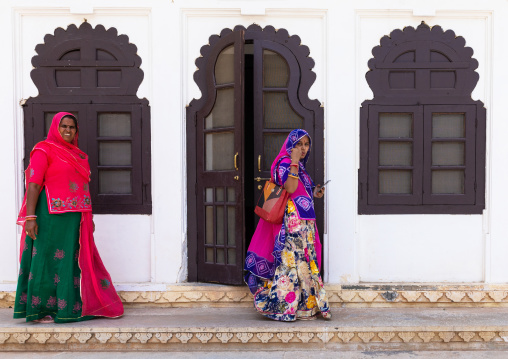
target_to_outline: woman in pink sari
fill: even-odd
[[[325,291],[320,274],[321,260],[321,245],[315,222],[313,197],[322,198],[324,194],[324,188],[319,185],[315,186],[305,167],[310,154],[311,140],[307,132],[301,129],[296,129],[289,134],[271,168],[271,178],[273,182],[284,187],[290,196],[286,207],[282,225],[273,225],[260,219],[247,253],[245,265],[246,274],[245,281],[254,295],[254,307],[263,315],[274,320],[289,321],[315,319],[319,313],[325,318],[331,318]]]
[[[26,318],[26,321],[49,322],[67,322],[87,320],[96,316],[117,317],[123,315],[123,305],[101,260],[94,242],[93,233],[92,207],[89,193],[90,169],[87,155],[78,148],[78,125],[76,117],[69,113],[59,112],[54,117],[46,140],[36,144],[30,155],[30,164],[25,172],[26,184],[26,192],[17,222],[24,229],[21,240],[20,267],[13,318]]]

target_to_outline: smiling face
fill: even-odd
[[[74,119],[70,117],[63,117],[61,121],[58,129],[60,134],[65,141],[71,144],[75,137],[77,132],[77,128],[76,123]]]
[[[295,148],[299,148],[301,151],[301,155],[300,160],[303,160],[307,154],[310,148],[310,141],[308,136],[303,136],[295,146]]]

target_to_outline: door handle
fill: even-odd
[[[258,182],[263,181],[267,181],[271,179],[272,178],[267,178],[255,177],[254,180]]]
[[[236,171],[238,171],[237,161],[238,153],[238,151],[234,156],[234,166]]]
[[[261,172],[261,155],[259,155],[258,158],[258,172]]]

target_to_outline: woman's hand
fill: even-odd
[[[26,220],[25,223],[25,231],[26,235],[31,237],[34,241],[36,238],[37,233],[38,235],[38,226],[36,222],[36,220]]]
[[[300,148],[295,147],[292,149],[291,156],[291,160],[293,164],[298,164],[302,155],[302,152]]]
[[[34,215],[40,192],[41,186],[35,183],[31,182],[28,186],[26,196],[26,215]],[[35,240],[38,233],[38,226],[35,220],[26,220],[24,228],[26,235],[30,236],[31,238]]]
[[[321,185],[317,185],[314,189],[314,197],[318,198],[322,198],[324,195],[325,187],[321,187]]]

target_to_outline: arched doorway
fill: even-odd
[[[312,137],[313,145],[308,170],[316,183],[323,183],[323,110],[319,101],[308,99],[308,92],[316,77],[312,69],[315,63],[309,56],[309,47],[302,46],[297,35],[290,36],[285,29],[276,30],[271,26],[263,28],[252,24],[247,29],[240,25],[232,29],[224,29],[221,34],[210,36],[209,44],[201,48],[201,57],[196,60],[197,69],[194,78],[203,96],[192,101],[187,109],[187,199],[189,280],[233,284],[242,284],[245,252],[257,222],[254,212],[254,206],[265,180],[270,178],[270,166],[288,133],[295,128],[305,128]],[[323,203],[318,201],[316,208],[319,231],[323,228]]]

